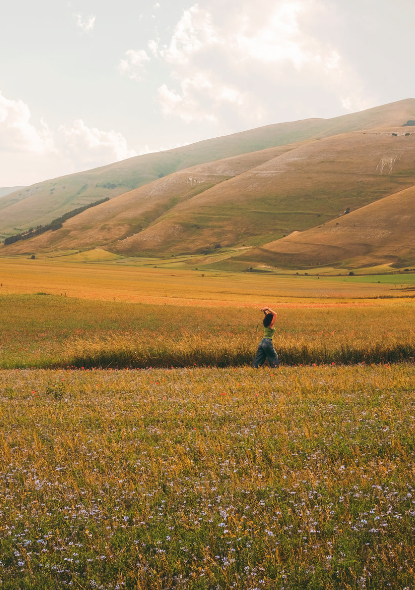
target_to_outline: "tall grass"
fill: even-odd
[[[124,334],[111,334],[91,339],[76,339],[69,342],[66,348],[66,354],[55,366],[131,368],[162,367],[216,366],[217,367],[240,366],[252,363],[256,350],[258,335],[251,330],[247,333],[227,336],[222,334],[215,335],[208,332],[201,332],[197,334],[186,334],[178,338],[146,335]],[[390,338],[367,343],[358,339],[345,340],[342,334],[337,338],[297,336],[293,338],[285,336],[274,337],[274,344],[282,364],[288,365],[315,364],[328,364],[383,363],[413,361],[415,356],[415,331],[411,331],[410,335],[406,334],[401,338],[394,336]]]
[[[236,308],[197,308],[89,301],[40,295],[0,297],[0,368],[39,367],[101,367],[124,368],[207,366],[240,366],[251,362],[263,332],[260,312],[252,309]],[[345,364],[413,361],[415,357],[415,303],[399,303],[366,307],[346,307],[311,309],[306,307],[278,310],[277,332],[273,342],[283,365],[340,363]]]

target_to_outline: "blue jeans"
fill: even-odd
[[[259,345],[255,358],[252,365],[253,368],[257,368],[263,365],[267,357],[268,358],[270,366],[275,368],[279,368],[279,361],[278,356],[273,346],[272,340],[269,338],[263,338]]]

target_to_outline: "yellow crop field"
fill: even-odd
[[[244,306],[261,306],[265,299],[269,304],[278,302],[287,305],[298,302],[328,306],[337,304],[337,300],[342,300],[342,305],[347,304],[347,300],[383,297],[403,297],[413,294],[408,289],[408,276],[392,275],[392,280],[375,282],[369,277],[367,282],[361,281],[362,277],[287,276],[250,273],[231,273],[215,271],[197,271],[180,268],[157,268],[157,262],[143,266],[118,263],[104,264],[66,262],[58,258],[39,260],[0,258],[0,294],[14,294],[46,292],[51,294],[105,301],[118,301],[182,305],[219,306],[233,304]],[[361,300],[360,304],[372,304]]]
[[[174,590],[291,590],[316,589],[344,590],[412,588],[414,576],[415,455],[415,301],[411,297],[413,274],[372,277],[287,276],[161,268],[159,261],[106,261],[87,253],[77,261],[0,259],[0,586],[12,590],[105,589]],[[279,369],[249,367],[263,333],[259,306],[269,304],[277,310],[277,331],[273,341],[281,362]]]

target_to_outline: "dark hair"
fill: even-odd
[[[274,317],[272,313],[267,313],[264,318],[263,321],[263,323],[264,327],[268,327],[271,323],[273,318]]]

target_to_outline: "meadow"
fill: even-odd
[[[157,305],[107,301],[94,301],[42,294],[0,296],[0,369],[25,368],[163,368],[198,366],[243,366],[251,363],[262,335],[262,314],[258,309],[238,306],[201,307]],[[415,355],[415,304],[413,300],[397,301],[381,300],[370,305],[340,303],[278,304],[278,329],[273,341],[283,365],[302,365],[406,362],[413,362]]]
[[[283,367],[278,371],[238,368],[131,370],[26,370],[0,371],[1,444],[0,511],[0,586],[13,590],[66,588],[213,589],[406,589],[413,588],[415,555],[414,367],[408,364],[348,367]]]
[[[170,589],[196,590],[413,589],[415,555],[414,432],[415,412],[415,301],[410,298],[388,298],[392,285],[389,281],[360,283],[360,278],[279,277],[211,274],[203,291],[200,274],[159,269],[66,264],[10,260],[1,262],[0,335],[0,586],[12,590],[79,588],[159,590]],[[279,370],[249,368],[262,334],[260,304],[271,304],[278,312],[278,331],[273,341],[282,361]],[[319,296],[319,290],[334,289],[335,297]],[[300,286],[309,297],[300,298],[295,286]],[[411,286],[411,277],[404,276],[403,287]],[[276,293],[282,284],[287,296]]]

